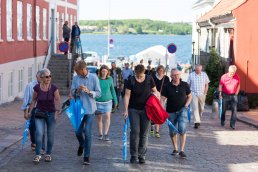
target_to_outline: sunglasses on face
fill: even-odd
[[[51,75],[47,76],[40,77],[43,78],[51,78]]]

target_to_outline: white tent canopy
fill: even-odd
[[[132,62],[136,65],[140,63],[141,60],[144,66],[148,66],[148,61],[151,61],[151,66],[154,67],[161,65],[166,66],[166,56],[167,58],[167,66],[168,64],[169,68],[173,68],[176,67],[176,58],[175,54],[172,54],[168,53],[166,47],[165,47],[161,45],[157,45],[144,50],[136,54],[129,57],[130,61],[131,62]]]

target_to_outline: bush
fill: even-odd
[[[217,53],[216,52],[214,48],[212,48],[210,55],[209,61],[208,62],[205,68],[205,70],[210,80],[208,93],[207,94],[206,99],[206,103],[211,104],[212,104],[214,90],[215,91],[217,87],[218,89],[220,77],[224,74],[224,67],[222,63],[221,59]]]

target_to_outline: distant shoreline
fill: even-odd
[[[183,34],[185,35],[181,34],[183,35],[177,34],[158,34],[148,33],[142,34],[128,33],[113,33],[110,35],[156,35],[163,36],[161,35],[168,36],[185,36],[189,35],[189,36],[193,34]],[[81,32],[81,34],[85,34],[92,35],[96,34],[97,35],[107,35],[107,33],[105,32],[89,32],[91,33],[87,32]]]

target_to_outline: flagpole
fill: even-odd
[[[109,58],[110,54],[110,0],[108,0],[108,29],[107,27],[108,34],[107,32],[108,36],[108,41],[107,39],[108,43],[107,46],[108,44],[107,51],[107,58]]]

